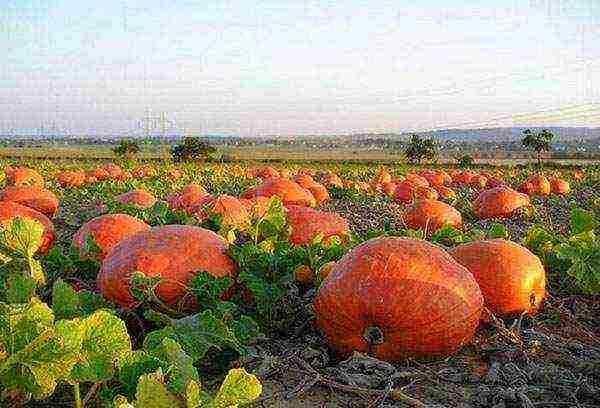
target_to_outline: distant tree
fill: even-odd
[[[463,167],[464,168],[473,166],[474,162],[474,158],[470,155],[469,154],[465,154],[465,155],[459,157],[455,157],[455,159],[458,163],[459,167]]]
[[[131,158],[138,154],[140,150],[139,143],[134,140],[130,140],[122,139],[118,144],[113,150],[114,154],[122,158]]]
[[[171,148],[171,153],[173,160],[177,162],[182,161],[204,160],[210,157],[210,155],[216,153],[216,148],[210,145],[207,141],[197,137],[186,137],[178,144]]]
[[[405,154],[410,163],[415,163],[420,164],[423,159],[430,160],[434,160],[437,156],[437,146],[435,141],[431,138],[427,139],[422,138],[415,134],[413,134],[410,139],[408,145],[405,150]]]
[[[542,164],[541,155],[543,151],[551,151],[551,145],[552,141],[556,135],[545,129],[539,132],[534,132],[529,129],[523,130],[523,138],[521,142],[524,147],[536,151],[538,164],[541,167]]]

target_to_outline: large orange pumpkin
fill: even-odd
[[[10,201],[18,203],[34,209],[51,218],[55,217],[58,212],[59,206],[59,200],[53,192],[43,188],[31,186],[16,186],[12,187],[8,187],[1,191],[0,192],[0,201]]]
[[[296,245],[305,245],[310,244],[317,235],[322,234],[324,242],[328,242],[331,236],[338,236],[343,242],[346,241],[347,235],[349,231],[349,225],[346,219],[332,212],[318,211],[308,207],[302,206],[290,205],[286,207],[286,217],[288,224],[291,228],[289,240]]]
[[[119,166],[113,163],[109,163],[102,168],[109,174],[109,178],[116,179],[120,177],[123,172],[122,168]]]
[[[412,229],[422,229],[428,233],[432,233],[446,226],[450,226],[458,228],[462,225],[462,218],[460,212],[453,207],[443,202],[435,200],[418,200],[408,207],[403,215],[403,219],[406,225]]]
[[[414,191],[416,186],[413,182],[408,180],[403,181],[395,184],[394,200],[399,203],[409,203],[413,201]]]
[[[0,224],[18,217],[23,218],[30,218],[38,221],[43,225],[44,229],[42,237],[42,242],[38,251],[41,255],[47,253],[54,243],[55,239],[55,234],[54,227],[50,219],[43,214],[31,208],[14,202],[4,201],[0,201]]]
[[[270,178],[265,180],[262,184],[254,188],[251,195],[244,192],[243,198],[248,198],[260,196],[269,197],[276,196],[280,197],[284,205],[301,205],[314,207],[316,204],[316,200],[310,191],[301,187],[300,185],[290,180],[282,178]]]
[[[151,277],[159,276],[163,279],[154,290],[160,300],[171,307],[192,308],[197,304],[185,285],[201,270],[219,278],[227,276],[236,277],[236,265],[226,253],[227,244],[225,240],[213,232],[199,227],[179,225],[160,226],[128,237],[117,244],[104,260],[98,278],[99,288],[104,297],[125,308],[135,307],[138,303],[131,293],[130,278],[134,271],[139,271]]]
[[[6,186],[27,186],[44,187],[44,180],[42,176],[35,170],[29,168],[23,167],[10,167],[10,166],[5,169],[6,179]]]
[[[545,288],[546,278],[544,268],[539,258],[532,253],[526,248],[513,242],[499,239],[476,241],[460,245],[452,249],[450,253],[457,261],[471,272],[480,286],[487,307],[494,313],[503,317],[510,317],[518,315],[524,312],[531,314],[535,313],[539,307],[545,295]]]
[[[152,207],[157,201],[156,197],[150,193],[144,190],[140,189],[136,189],[119,195],[115,197],[115,201],[125,205],[132,205],[136,207],[144,209]]]
[[[319,205],[326,203],[330,200],[330,196],[328,191],[326,187],[319,183],[315,182],[307,188],[316,200],[316,204]]]
[[[81,257],[92,257],[99,260],[103,260],[108,255],[115,245],[123,239],[136,233],[149,230],[151,227],[144,222],[136,218],[126,214],[106,214],[92,219],[84,224],[77,232],[74,236],[72,242],[74,247],[78,249]],[[92,254],[86,251],[87,236],[91,236],[99,247],[101,252],[97,254]]]
[[[294,181],[302,187],[306,189],[307,189],[316,182],[315,181],[310,175],[306,174],[297,174],[293,179]]]
[[[473,206],[475,214],[478,219],[507,218],[513,216],[516,211],[522,208],[530,208],[531,204],[528,196],[522,193],[517,192],[509,187],[503,186],[483,191],[475,200]]]
[[[93,169],[87,172],[86,171],[86,176],[95,178],[97,181],[101,181],[106,180],[110,178],[110,173],[106,170],[102,168],[96,168],[98,169]]]
[[[355,351],[372,353],[377,358],[388,361],[397,361],[408,357],[445,356],[455,353],[461,345],[470,341],[479,322],[483,305],[483,299],[478,285],[469,271],[457,262],[441,248],[425,241],[401,238],[379,237],[368,241],[354,248],[335,264],[331,273],[319,289],[314,305],[318,324],[324,332],[330,345],[342,354],[347,355]]]

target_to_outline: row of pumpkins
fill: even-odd
[[[325,278],[314,301],[317,321],[332,346],[343,354],[354,350],[370,352],[382,359],[392,361],[411,356],[439,356],[451,354],[471,339],[481,319],[484,305],[497,315],[505,317],[536,312],[545,295],[545,270],[539,259],[525,248],[513,242],[502,240],[477,241],[457,246],[448,252],[426,241],[401,238],[379,237],[366,242],[350,251],[338,263],[326,265]],[[130,277],[135,270],[150,276],[161,276],[162,280],[156,289],[156,295],[168,305],[193,308],[196,303],[184,285],[197,270],[204,270],[217,277],[236,276],[236,266],[226,253],[227,241],[211,231],[196,226],[170,225],[152,228],[141,220],[125,214],[104,214],[85,223],[73,237],[73,244],[80,249],[82,256],[95,256],[103,263],[98,277],[98,288],[106,298],[125,308],[135,307],[137,303],[130,291]],[[323,175],[321,184],[316,182],[308,170],[292,178],[267,167],[252,174],[262,179],[261,185],[248,189],[240,198],[224,195],[214,197],[200,186],[193,184],[166,199],[172,210],[182,210],[201,218],[213,213],[221,214],[224,222],[242,228],[252,217],[261,217],[268,207],[269,197],[279,196],[285,205],[293,244],[304,245],[321,232],[326,239],[334,235],[344,237],[349,228],[347,221],[335,213],[321,211],[311,208],[329,197],[311,193],[339,181],[343,187],[347,187],[333,172]],[[27,172],[31,169],[12,168],[6,171],[7,186],[0,194],[0,221],[20,216],[38,219],[45,227],[44,242],[39,252],[47,252],[54,239],[52,220],[58,210],[58,199],[42,187],[21,182],[14,174]],[[414,190],[404,218],[409,227],[432,230],[447,225],[460,226],[460,212],[434,197],[415,199]],[[530,205],[528,194],[517,192],[504,184],[480,192],[475,204],[476,215],[483,218],[509,217],[519,208]],[[425,172],[407,175],[404,180],[394,180],[383,170],[370,185],[369,189],[385,191],[390,182],[395,184],[394,199],[404,201],[400,192],[411,182],[414,189],[427,187],[436,190],[451,184],[471,184],[474,177],[442,172]],[[119,202],[146,207],[153,205],[157,199],[144,190],[135,190],[116,197]],[[87,238],[90,234],[101,249],[100,253],[87,253]],[[525,183],[537,189],[543,176],[535,176]]]

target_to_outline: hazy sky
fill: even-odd
[[[106,134],[133,131],[147,108],[156,113],[166,111],[179,127],[191,132],[257,134],[298,134],[396,131],[452,127],[473,127],[522,124],[600,126],[600,0],[492,0],[330,1],[272,0],[268,1],[84,0],[0,0],[0,131],[36,132],[42,123],[77,133]]]

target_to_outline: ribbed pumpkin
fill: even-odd
[[[492,189],[486,190],[479,194],[474,202],[473,206],[476,217],[481,220],[485,219],[500,218],[509,218],[514,215],[516,211],[522,208],[532,207],[528,196],[522,193],[517,192],[509,187],[497,187]]]
[[[260,196],[269,197],[276,196],[280,197],[284,205],[297,205],[310,206],[314,207],[316,204],[316,200],[310,191],[301,187],[300,185],[290,180],[282,178],[270,178],[265,180],[262,184],[253,189],[252,194],[244,193],[243,197],[248,198]]]
[[[117,244],[104,260],[98,278],[99,288],[103,296],[125,308],[135,307],[137,302],[130,292],[130,277],[135,270],[152,277],[159,276],[163,279],[154,292],[167,305],[183,309],[194,308],[197,304],[185,286],[199,271],[205,271],[216,277],[236,276],[236,266],[226,253],[227,244],[225,240],[213,232],[199,227],[179,225],[160,226],[128,237]]]
[[[455,353],[462,345],[470,341],[479,322],[482,310],[483,300],[479,287],[470,273],[441,248],[425,241],[401,238],[381,237],[372,239],[356,247],[337,262],[329,276],[320,287],[314,305],[318,324],[324,332],[330,345],[340,353],[348,355],[354,351],[370,352],[377,358],[388,361],[397,361],[407,357],[444,356]]]
[[[11,201],[35,209],[50,218],[55,217],[58,212],[59,206],[59,200],[53,192],[43,188],[32,186],[12,186],[0,191],[0,201]]]
[[[50,219],[43,214],[31,208],[14,202],[4,201],[0,201],[0,223],[11,220],[18,217],[25,218],[30,218],[39,221],[44,227],[41,246],[38,250],[39,254],[44,254],[48,252],[53,245],[55,240],[55,234],[54,227]]]
[[[394,193],[394,200],[399,203],[409,203],[413,201],[414,191],[416,186],[413,182],[408,180],[403,181],[395,184],[396,187]]]
[[[152,207],[157,201],[156,197],[150,193],[144,190],[140,189],[136,189],[119,195],[115,197],[115,201],[122,204],[127,205],[132,205],[139,208],[143,209]]]
[[[554,177],[551,178],[549,178],[550,183],[551,187],[551,193],[559,195],[567,195],[571,192],[570,185],[566,180],[560,178]]]
[[[442,171],[435,171],[428,170],[421,172],[421,175],[427,180],[430,185],[435,187],[440,186],[451,183],[451,178],[446,172]]]
[[[499,239],[476,241],[460,245],[452,249],[450,253],[457,261],[471,272],[480,286],[487,307],[494,313],[503,317],[512,317],[525,312],[533,315],[538,309],[545,295],[545,288],[546,278],[544,268],[539,258],[524,247],[513,242]]]
[[[458,228],[462,225],[462,218],[460,212],[453,207],[443,202],[435,200],[417,200],[407,208],[403,215],[403,219],[408,228],[415,229],[421,229],[428,233],[432,233],[446,226],[450,226]]]
[[[430,185],[426,178],[414,173],[409,173],[405,175],[405,180],[410,181],[417,187],[429,187]]]
[[[106,214],[92,219],[84,224],[77,232],[74,236],[72,242],[74,247],[78,249],[81,257],[92,257],[99,260],[103,260],[113,248],[117,244],[125,238],[140,232],[149,230],[151,227],[144,222],[136,218],[126,214]],[[86,244],[88,235],[92,237],[101,250],[100,254],[93,254],[86,252]]]
[[[264,217],[268,210],[271,202],[271,199],[267,197],[255,197],[251,199],[245,198],[241,198],[240,201],[243,204],[251,218],[258,219]]]
[[[349,225],[346,219],[334,213],[330,212],[318,211],[308,207],[302,206],[288,205],[286,208],[286,217],[288,224],[291,228],[289,240],[296,245],[303,245],[310,244],[317,235],[322,234],[325,243],[333,236],[339,236],[342,241],[346,241],[347,234],[349,231]]]
[[[23,167],[12,167],[8,166],[10,167],[5,168],[6,180],[6,186],[25,186],[44,187],[44,180],[42,176],[35,170],[29,168]]]

